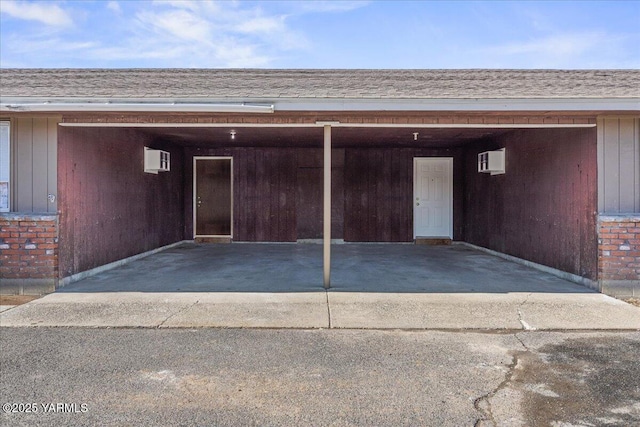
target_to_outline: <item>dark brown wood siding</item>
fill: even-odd
[[[296,210],[297,224],[297,239],[322,239],[323,225],[323,149],[303,148],[297,150],[298,165]],[[344,149],[332,149],[332,239],[343,239],[344,203],[344,159],[345,153]]]
[[[58,200],[60,212],[60,236],[59,265],[60,277],[64,277],[182,240],[184,228],[182,150],[156,141],[135,130],[106,128],[102,129],[72,128],[61,127],[58,136]],[[171,151],[171,171],[155,174],[143,173],[143,148],[145,146]]]
[[[192,156],[233,156],[234,163],[234,241],[273,241],[292,242],[298,239],[318,239],[322,237],[323,152],[321,148],[223,148],[217,149],[191,148],[186,150],[185,207],[185,239],[193,238],[192,209]],[[358,242],[405,242],[413,240],[413,158],[417,156],[430,157],[435,156],[454,157],[454,237],[459,240],[463,238],[463,206],[462,151],[457,149],[369,148],[338,148],[332,150],[332,238]]]
[[[413,157],[454,157],[454,239],[459,240],[463,239],[463,158],[461,149],[368,148],[352,148],[345,151],[344,193],[344,241],[361,242],[408,242],[413,240]]]
[[[296,204],[297,158],[295,150],[283,148],[242,148],[208,149],[186,148],[185,205],[185,238],[193,239],[193,156],[233,156],[233,176],[234,224],[233,241],[291,242],[296,241]]]
[[[595,280],[597,268],[597,246],[596,227],[597,193],[596,133],[595,129],[542,129],[538,130],[516,130],[494,140],[471,146],[466,157],[465,208],[465,240],[471,243],[522,258]],[[506,174],[493,176],[477,173],[477,153],[486,150],[506,147]]]

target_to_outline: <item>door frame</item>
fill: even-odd
[[[234,189],[233,156],[193,156],[193,190],[192,199],[193,221],[193,238],[215,238],[222,237],[226,238],[228,237],[232,239],[234,230],[233,226],[234,224],[234,194],[233,187]],[[230,169],[231,175],[230,180],[231,204],[230,208],[231,210],[230,215],[231,219],[230,230],[230,235],[200,235],[196,234],[197,229],[196,225],[197,207],[196,209],[197,195],[197,179],[196,172],[197,174],[196,164],[197,160],[230,160]]]
[[[449,207],[450,212],[449,217],[449,238],[453,241],[453,224],[454,220],[453,201],[454,198],[453,185],[454,176],[453,171],[454,157],[446,157],[431,156],[427,157],[413,157],[413,166],[414,170],[413,175],[413,191],[412,204],[413,226],[413,239],[415,240],[417,236],[416,233],[416,227],[415,202],[417,192],[418,164],[420,161],[439,160],[448,162],[449,170]],[[422,237],[448,237],[446,236],[419,236]]]

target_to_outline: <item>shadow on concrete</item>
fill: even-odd
[[[290,292],[322,292],[322,244],[261,244],[237,243],[226,245],[186,243],[176,247],[76,282],[58,290],[63,293],[82,292]],[[393,293],[502,293],[519,292],[542,293],[594,293],[590,289],[543,272],[459,245],[445,246],[433,246],[402,244],[345,244],[332,246],[332,292]]]

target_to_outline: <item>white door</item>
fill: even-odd
[[[453,208],[452,204],[453,196],[453,158],[441,157],[437,158],[414,158],[414,237],[453,238]]]

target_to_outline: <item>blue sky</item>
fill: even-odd
[[[178,67],[345,68],[640,68],[640,0],[612,1],[316,1],[140,1],[129,0],[111,1],[34,1],[0,0],[0,67]]]

